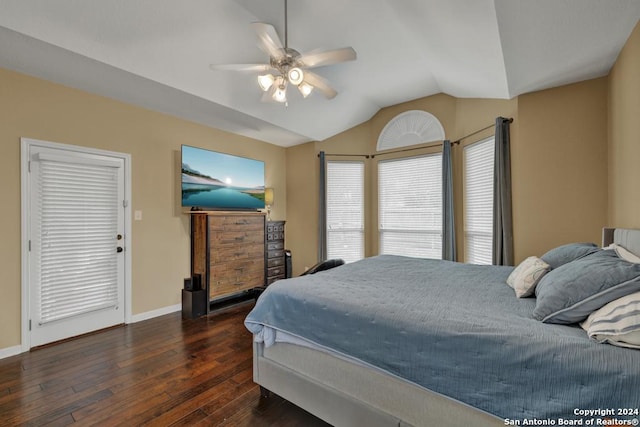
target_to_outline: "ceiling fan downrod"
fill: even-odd
[[[284,14],[284,41],[285,53],[288,49],[288,13],[287,0],[284,0],[285,13]]]

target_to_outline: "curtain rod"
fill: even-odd
[[[364,157],[368,159],[369,158],[373,156],[366,154],[335,154],[325,153],[325,156],[344,157]],[[319,154],[318,152],[317,157],[320,157],[320,153]]]
[[[427,148],[435,147],[439,145],[442,145],[442,142],[438,142],[434,143],[429,143],[416,147],[401,149],[390,151],[384,151],[371,156],[373,159],[376,156],[399,153],[401,152],[405,152],[419,150]]]
[[[490,128],[495,127],[495,123],[492,124],[487,126],[481,129],[475,131],[460,138],[452,143],[453,144],[458,144],[463,140],[470,137],[475,135]],[[508,122],[511,123],[513,122],[513,118],[507,118]]]
[[[337,156],[356,157],[375,158],[376,156],[395,153],[402,152],[418,150],[432,147],[443,144],[440,142],[436,142],[438,143],[433,143],[410,148],[402,149],[391,151],[386,151],[375,154],[333,154],[325,153],[326,156]],[[319,158],[319,153],[318,156]]]
[[[376,156],[418,150],[426,148],[434,147],[443,143],[438,142],[436,143],[432,143],[410,148],[382,152],[375,154],[330,154],[326,153],[325,156],[339,156],[356,157],[375,158]],[[454,145],[460,144],[461,141],[493,127],[495,127],[495,123],[494,123],[481,129],[477,130],[462,137],[455,141],[452,141],[451,144]],[[513,122],[513,118],[507,118],[508,122],[511,123]]]

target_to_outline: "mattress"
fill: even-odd
[[[555,419],[573,417],[574,408],[601,408],[636,407],[640,399],[640,352],[594,343],[580,327],[542,324],[532,318],[535,299],[518,299],[504,281],[513,268],[462,264],[450,262],[382,255],[314,275],[280,281],[267,288],[245,321],[246,327],[268,346],[275,341],[275,334],[268,331],[280,331],[400,378],[504,419]]]

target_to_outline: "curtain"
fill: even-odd
[[[319,201],[318,224],[318,261],[324,261],[327,257],[327,240],[326,231],[327,203],[326,180],[326,160],[324,151],[320,151],[319,156],[320,167],[319,180]]]
[[[443,220],[442,227],[442,259],[446,260],[455,261],[456,257],[455,227],[454,214],[453,186],[452,173],[451,142],[448,140],[443,141],[442,168],[442,201],[443,205],[442,216]]]
[[[513,246],[513,230],[511,184],[510,153],[510,125],[512,119],[497,117],[495,127],[494,188],[493,217],[493,265],[513,265],[514,261]]]

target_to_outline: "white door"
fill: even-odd
[[[38,346],[125,322],[124,287],[125,280],[124,185],[124,158],[81,151],[76,147],[28,145],[28,237],[29,241],[28,262],[28,287],[29,335],[30,347]]]

